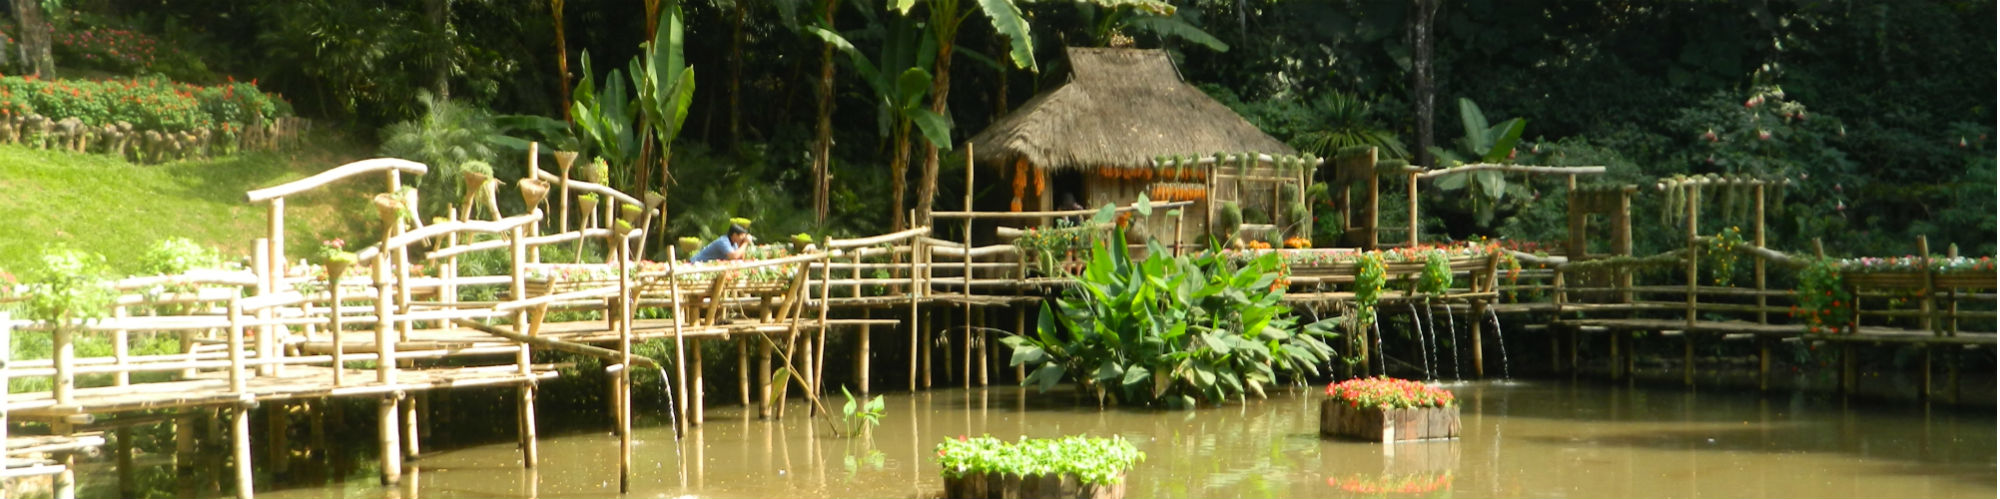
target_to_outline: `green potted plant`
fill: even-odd
[[[1124,475],[1145,457],[1132,443],[1120,437],[1104,438],[1070,436],[1057,439],[1023,439],[1015,443],[1004,442],[988,436],[969,438],[961,436],[954,439],[947,439],[936,447],[940,472],[946,483],[945,498],[1069,498],[1118,499],[1124,497]]]
[[[807,233],[798,233],[791,236],[791,241],[794,253],[804,253],[813,245],[814,241],[813,237]]]
[[[1460,433],[1459,409],[1454,396],[1450,391],[1419,382],[1381,376],[1330,383],[1326,390],[1327,398],[1322,401],[1320,432],[1322,436],[1347,437],[1389,444],[1404,441],[1456,438]]]
[[[703,247],[703,243],[701,239],[694,237],[682,237],[678,239],[678,245],[682,258],[691,257]]]
[[[344,250],[345,243],[343,239],[338,238],[323,241],[317,253],[319,259],[326,270],[328,282],[333,285],[337,286],[345,271],[352,265],[358,262],[356,254]]]

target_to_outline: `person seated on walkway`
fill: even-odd
[[[692,256],[689,261],[693,263],[699,263],[726,260],[739,260],[744,258],[754,238],[744,226],[732,224],[726,235],[716,239]]]

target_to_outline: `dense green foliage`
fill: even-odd
[[[1044,391],[1067,379],[1104,398],[1143,405],[1159,401],[1190,408],[1201,398],[1215,403],[1249,393],[1264,396],[1264,387],[1316,372],[1334,353],[1321,339],[1333,336],[1331,320],[1300,326],[1288,305],[1280,304],[1284,287],[1272,285],[1279,277],[1282,263],[1273,252],[1239,263],[1219,252],[1174,256],[1156,241],[1148,241],[1147,257],[1138,261],[1128,255],[1122,229],[1106,241],[1094,242],[1087,266],[1053,309],[1045,303],[1039,314],[1035,334],[1009,336],[1002,341],[1014,349],[1011,364],[1032,369],[1023,385],[1037,385]],[[1108,205],[1098,216],[1099,223],[1111,219]]]
[[[1146,457],[1131,442],[1116,436],[1110,439],[1070,436],[1057,439],[1022,439],[1016,443],[1009,443],[987,436],[969,438],[962,436],[956,439],[947,439],[936,447],[941,474],[950,477],[960,477],[973,472],[1016,476],[1047,475],[1071,476],[1082,483],[1100,485],[1116,483],[1122,479],[1124,472]]]

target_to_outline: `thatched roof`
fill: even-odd
[[[1254,152],[1278,155],[1297,154],[1294,149],[1262,132],[1230,109],[1183,81],[1165,51],[1111,48],[1067,48],[1071,76],[1066,84],[1037,95],[971,139],[976,160],[992,165],[1010,166],[1023,157],[1032,165],[1048,169],[1146,165],[1156,156],[1169,155]]]

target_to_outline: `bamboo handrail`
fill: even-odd
[[[616,189],[603,185],[572,179],[566,181],[570,189],[602,194],[623,203],[644,208],[644,204],[638,199]],[[563,178],[555,173],[545,171],[536,171],[536,178],[552,182],[562,182]]]
[[[1101,209],[1086,209],[1080,210],[1001,212],[959,211],[949,212],[933,211],[932,216],[936,218],[1008,219],[1029,219],[1049,217],[1086,216],[1097,214]],[[1174,202],[1155,202],[1149,203],[1149,209],[1169,209],[1195,205],[1194,201],[1176,201]],[[1138,210],[1138,204],[1115,207],[1114,212],[1128,212]]]
[[[1566,175],[1587,174],[1602,174],[1606,172],[1606,166],[1539,166],[1485,163],[1475,163],[1439,169],[1426,170],[1416,174],[1417,179],[1422,179],[1457,173],[1494,170],[1513,173],[1554,174]]]
[[[330,169],[306,178],[272,187],[251,191],[246,194],[247,202],[256,203],[281,198],[318,187],[353,176],[384,171],[394,171],[419,175],[427,174],[428,168],[425,164],[397,158],[375,158],[353,162]]]
[[[931,227],[924,226],[893,233],[867,237],[850,239],[828,239],[827,246],[829,250],[854,248],[881,244],[928,234]],[[934,217],[947,212],[934,212]]]

